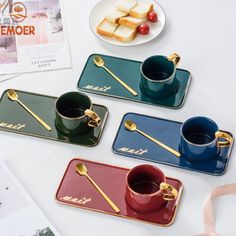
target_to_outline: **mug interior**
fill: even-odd
[[[89,109],[91,105],[90,99],[85,95],[75,92],[72,92],[65,94],[58,98],[58,99],[56,103],[56,108],[59,114],[65,117],[72,118],[80,117],[84,115],[84,111],[87,109]]]
[[[143,62],[141,69],[143,74],[146,78],[147,78],[151,80],[158,81],[162,81],[167,79],[173,74],[175,70],[175,66],[173,62],[168,60],[167,57],[163,56],[153,56],[148,58]]]
[[[127,179],[128,185],[132,190],[133,191],[140,194],[152,194],[159,191],[161,182],[164,182],[164,174],[160,171],[154,167],[146,165],[142,165],[144,166],[140,166],[136,167],[129,172]]]
[[[215,134],[217,130],[218,132],[218,128],[215,122],[207,118],[202,117],[198,117],[196,118],[192,118],[184,123],[183,127],[182,128],[182,133],[185,139],[189,142],[194,144],[201,145],[210,143],[215,140]]]

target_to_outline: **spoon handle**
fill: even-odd
[[[87,173],[86,176],[89,180],[94,186],[98,191],[110,205],[114,210],[117,214],[118,212],[119,214],[120,210],[112,201],[100,188]]]
[[[140,133],[142,135],[149,139],[160,146],[176,156],[179,157],[181,156],[181,154],[175,150],[168,146],[164,144],[157,140],[145,133],[140,130],[136,129],[136,131]]]
[[[137,92],[130,87],[118,77],[106,67],[104,66],[102,67],[117,81],[129,91],[132,95],[137,96]]]
[[[39,117],[25,105],[19,100],[16,101],[28,112],[43,126],[49,131],[51,131],[51,127],[48,125]]]

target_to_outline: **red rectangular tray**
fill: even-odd
[[[127,204],[125,200],[125,181],[126,175],[129,169],[81,159],[72,159],[69,163],[56,193],[56,199],[58,202],[63,204],[95,211],[122,217],[146,222],[160,225],[161,226],[167,226],[173,223],[176,215],[183,189],[182,183],[178,180],[173,178],[167,177],[167,182],[176,188],[180,192],[176,200],[169,202],[159,210],[146,213],[139,213],[131,209]],[[85,176],[80,176],[76,171],[76,164],[81,163],[85,164],[88,170],[88,174],[107,195],[120,209],[120,213],[116,214],[111,207],[100,194]]]

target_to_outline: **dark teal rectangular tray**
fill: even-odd
[[[100,126],[96,128],[92,129],[88,132],[80,136],[71,138],[73,137],[64,136],[58,132],[55,126],[55,102],[57,98],[55,97],[16,90],[20,100],[49,125],[53,129],[49,132],[37,121],[22,107],[16,101],[14,102],[8,99],[6,90],[3,94],[0,101],[0,130],[31,136],[63,142],[68,143],[85,146],[93,146],[97,145],[101,137],[108,115],[108,110],[105,106],[93,104],[93,109],[101,118],[102,122]]]
[[[103,95],[137,102],[142,103],[169,108],[178,109],[182,107],[186,98],[188,90],[190,85],[191,79],[191,74],[186,70],[181,69],[177,69],[176,73],[176,77],[180,84],[179,89],[177,93],[168,97],[162,99],[158,99],[154,100],[142,94],[139,87],[140,77],[140,68],[141,62],[127,59],[98,54],[93,54],[89,56],[89,57],[82,72],[77,86],[81,91]],[[126,83],[138,93],[138,96],[134,96],[129,92],[106,72],[103,68],[99,68],[94,64],[93,59],[94,55],[98,55],[102,57],[104,61],[106,66],[116,75]]]

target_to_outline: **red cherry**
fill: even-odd
[[[147,35],[149,33],[150,29],[149,25],[145,23],[143,24],[141,24],[138,28],[138,32],[143,35]]]
[[[151,12],[147,15],[147,18],[149,21],[155,23],[153,22],[157,22],[158,18],[157,13],[153,11]]]

